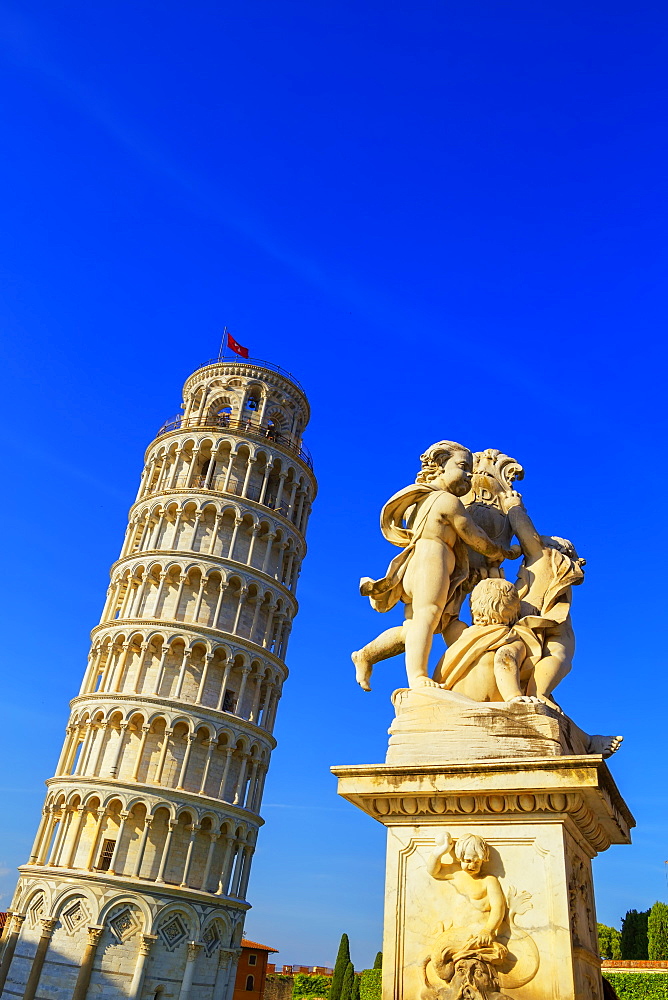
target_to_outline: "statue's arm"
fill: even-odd
[[[456,497],[451,497],[449,502],[443,511],[451,525],[459,536],[474,550],[492,559],[518,558],[521,553],[520,548],[513,545],[508,550],[495,544],[489,537],[475,522],[466,511],[462,503]]]
[[[507,516],[514,533],[520,543],[523,552],[528,561],[533,561],[541,557],[543,553],[543,548],[540,537],[532,521],[522,503],[520,495],[512,492],[508,497],[509,503],[505,504]],[[510,506],[513,500],[516,501]]]
[[[446,832],[445,839],[437,845],[435,850],[429,858],[427,862],[427,870],[430,875],[437,879],[446,879],[452,877],[452,873],[447,866],[443,864],[442,859],[444,855],[450,852],[453,844],[451,836]]]
[[[506,900],[502,889],[498,879],[494,876],[488,876],[487,881],[488,901],[490,905],[490,910],[485,929],[495,937],[504,919],[506,911]]]

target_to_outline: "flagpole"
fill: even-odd
[[[224,360],[225,356],[226,339],[227,335],[227,328],[225,324],[221,340],[221,344],[220,346],[218,360],[220,361]]]

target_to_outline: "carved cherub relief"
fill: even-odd
[[[422,963],[424,987],[421,992],[421,1000],[511,1000],[500,990],[524,985],[536,976],[540,960],[534,940],[515,923],[515,917],[531,907],[529,892],[519,893],[511,886],[505,894],[497,877],[484,870],[489,858],[489,847],[483,838],[473,834],[462,834],[455,840],[447,833],[427,863],[428,872],[435,879],[451,883],[453,891],[444,900],[445,918],[434,934],[434,941]]]

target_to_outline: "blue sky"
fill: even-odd
[[[558,691],[565,708],[585,730],[626,736],[611,769],[638,822],[632,847],[615,847],[594,863],[599,919],[616,925],[626,910],[668,898],[666,881],[664,521],[666,267],[667,7],[648,2],[358,2],[128,3],[47,2],[0,3],[0,180],[4,194],[0,248],[4,397],[3,746],[0,781],[5,821],[0,830],[3,903],[9,905],[16,865],[25,861],[80,675],[150,439],[179,406],[181,384],[190,372],[217,352],[223,323],[257,356],[291,369],[308,390],[314,416],[306,436],[319,480],[284,692],[250,892],[249,936],[281,949],[277,961],[332,965],[341,931],[348,931],[357,968],[369,966],[381,942],[384,830],[337,796],[329,765],[382,761],[391,714],[389,694],[403,682],[400,659],[381,664],[371,696],[356,688],[348,656],[385,623],[357,593],[358,577],[382,572],[392,553],[377,531],[378,510],[391,494],[414,479],[419,453],[441,437],[506,451],[525,465],[524,499],[540,531],[571,537],[587,560],[587,579],[573,602],[578,646],[574,670]]]

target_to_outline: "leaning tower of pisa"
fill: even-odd
[[[231,999],[245,913],[247,884],[258,830],[263,786],[274,741],[272,731],[286,671],[285,656],[296,605],[295,590],[305,549],[304,535],[317,484],[301,437],[310,415],[306,395],[293,377],[267,362],[223,361],[205,364],[185,382],[181,415],[165,424],[148,448],[141,483],[119,559],[112,565],[110,585],[100,622],[94,629],[88,666],[78,696],[73,699],[62,752],[48,789],[43,814],[28,863],[23,866],[3,937],[0,982],[1,1000],[83,1000],[87,997],[219,1000]]]

